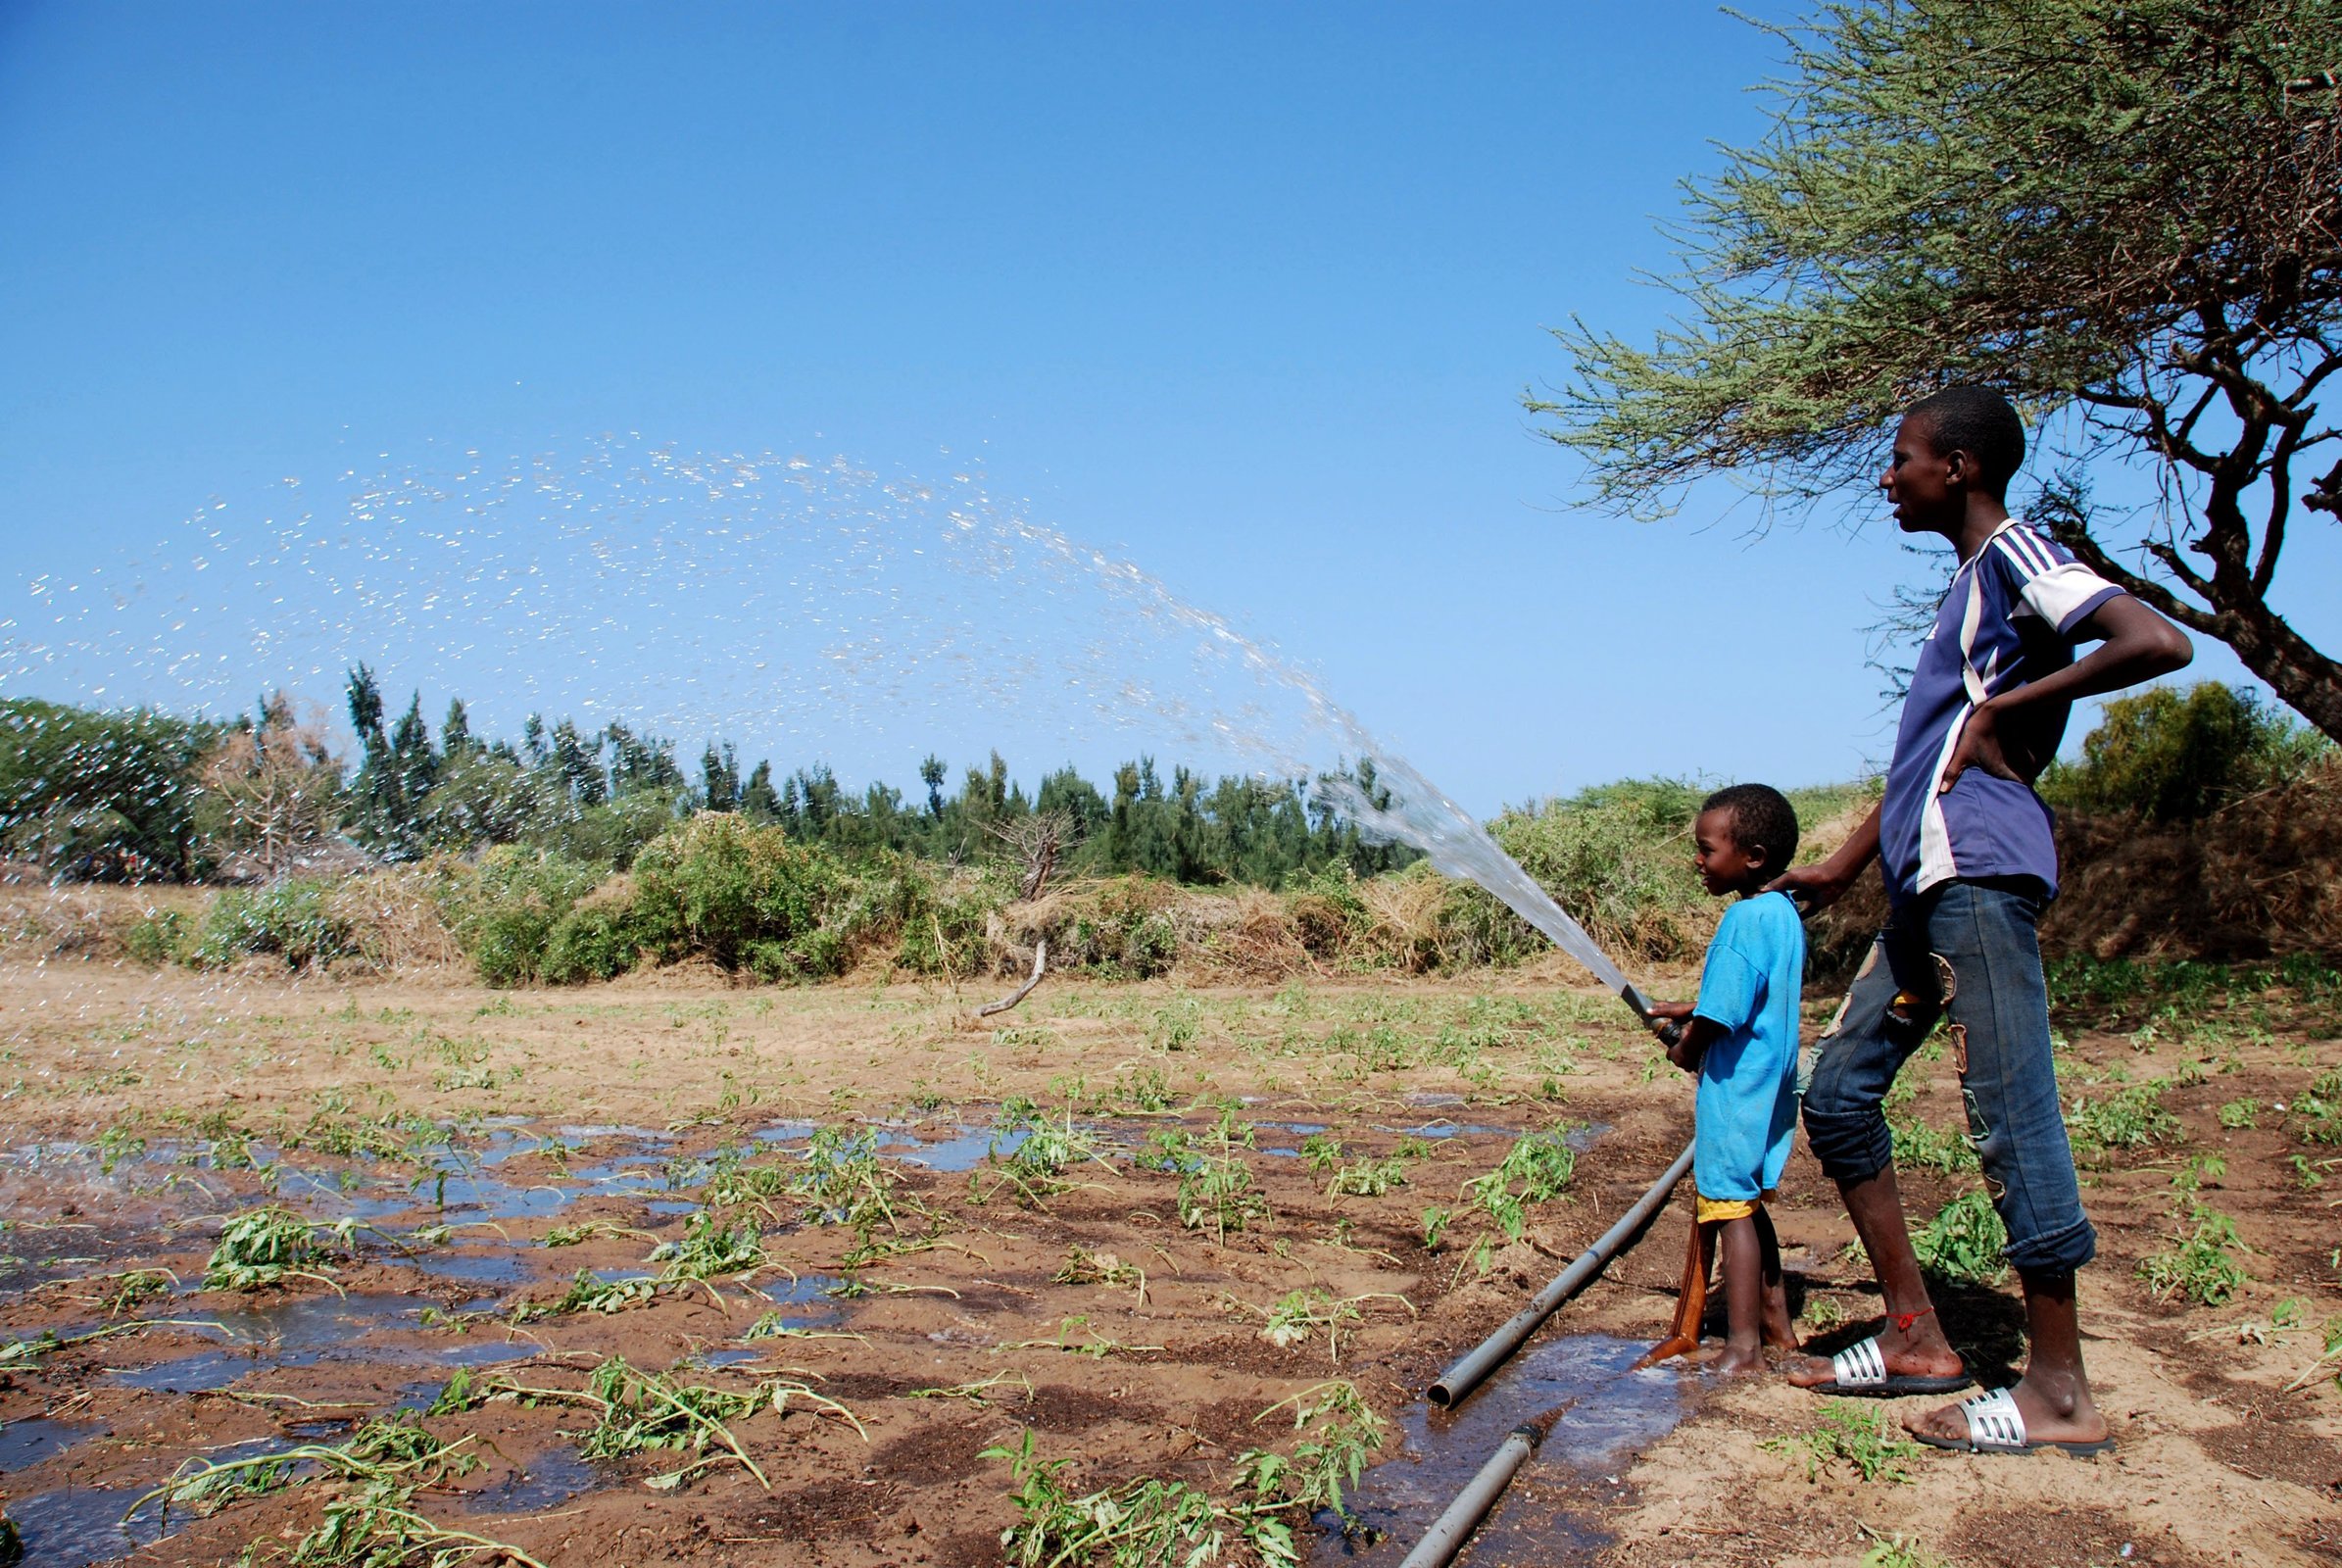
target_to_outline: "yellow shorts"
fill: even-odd
[[[1696,1223],[1703,1225],[1752,1217],[1761,1205],[1761,1200],[1714,1200],[1702,1196],[1697,1199]]]

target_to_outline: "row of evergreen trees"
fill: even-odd
[[[1226,776],[1211,781],[1182,765],[1166,781],[1150,757],[1124,763],[1114,771],[1110,796],[1069,765],[1048,774],[1030,796],[996,752],[948,794],[949,764],[931,754],[920,765],[920,798],[880,781],[854,793],[817,761],[779,777],[768,760],[744,771],[734,744],[711,741],[688,775],[671,742],[613,720],[595,732],[531,714],[517,744],[475,739],[462,699],[452,702],[435,741],[421,713],[419,692],[398,719],[387,723],[378,679],[363,664],[347,678],[348,712],[363,753],[349,784],[346,832],[387,859],[508,842],[541,842],[580,858],[623,867],[639,846],[694,810],[733,812],[781,826],[795,839],[851,854],[889,851],[958,862],[994,857],[1013,823],[1054,814],[1066,827],[1065,869],[1101,874],[1141,872],[1192,883],[1245,883],[1269,887],[1339,864],[1369,876],[1414,858],[1404,847],[1371,844],[1304,783]],[[1373,766],[1365,761],[1358,782],[1373,796]]]

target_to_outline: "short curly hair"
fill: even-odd
[[[1955,384],[1918,401],[1905,411],[1905,417],[1921,419],[1927,425],[1929,443],[1940,457],[1958,449],[1976,459],[1984,489],[1996,496],[2005,496],[2008,484],[2022,466],[2027,450],[2023,420],[2008,399],[1995,390],[1976,384]]]
[[[1713,792],[1701,806],[1701,814],[1721,808],[1731,811],[1732,837],[1745,855],[1762,852],[1766,868],[1777,873],[1786,868],[1795,856],[1800,837],[1799,826],[1793,808],[1780,791],[1764,784],[1737,784]]]

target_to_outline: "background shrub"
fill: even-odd
[[[2041,795],[2058,808],[2093,812],[2131,812],[2155,822],[2197,820],[2248,794],[2297,779],[2331,749],[2329,744],[2249,691],[2203,681],[2182,692],[2162,686],[2107,703],[2100,725],[2085,738],[2077,764],[2053,763],[2040,780]]]
[[[252,955],[276,955],[291,967],[305,967],[355,955],[360,951],[353,926],[328,908],[329,883],[315,879],[287,879],[257,890],[225,890],[214,901],[197,931],[189,957],[203,966],[222,966]]]
[[[830,915],[847,912],[854,881],[827,852],[793,845],[779,827],[759,826],[734,813],[704,812],[646,846],[635,859],[632,916],[642,943],[665,960],[701,956],[727,969],[746,967],[774,978],[840,973],[848,954],[844,931],[823,931]]]
[[[601,868],[553,852],[503,846],[483,854],[472,877],[449,887],[442,906],[483,979],[494,985],[515,985],[539,978],[552,933],[577,903],[596,888],[603,876]]]

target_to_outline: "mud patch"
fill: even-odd
[[[2144,1532],[2114,1510],[2090,1507],[1984,1511],[1964,1516],[1949,1543],[1954,1557],[1979,1562],[2023,1563],[2028,1568],[2101,1568],[2108,1564],[2138,1564],[2158,1568],[2202,1568],[2202,1559],[2190,1553],[2167,1532]]]

